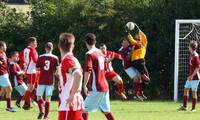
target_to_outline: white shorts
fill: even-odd
[[[95,112],[99,109],[103,112],[110,112],[110,103],[109,92],[93,92],[93,90],[90,94],[90,96],[87,96],[84,102],[84,108],[85,106],[84,111],[87,112]]]
[[[126,69],[125,70],[125,71],[130,78],[133,79],[135,77],[139,76],[140,74],[137,69],[133,68],[135,67],[130,67]]]
[[[15,87],[15,88],[21,96],[24,96],[27,89],[29,88],[27,86],[24,82],[20,85]]]
[[[5,75],[1,75],[0,78],[0,86],[3,87],[7,87],[11,86],[10,80],[9,79],[9,75],[7,74],[3,74]]]
[[[37,96],[43,96],[44,92],[45,94],[45,96],[52,96],[53,91],[54,89],[53,85],[38,85],[36,93]]]
[[[198,89],[198,87],[200,80],[187,80],[184,87],[187,89],[191,89],[191,90],[196,92]]]

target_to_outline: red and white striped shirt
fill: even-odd
[[[114,71],[114,70],[112,66],[112,61],[111,63],[110,59],[120,59],[121,61],[122,58],[120,54],[110,51],[105,51],[107,52],[103,55],[105,55],[105,61],[106,59],[105,63],[106,65],[106,69],[107,73],[109,71]]]
[[[22,53],[21,58],[21,62],[23,62],[23,67],[25,71],[26,74],[31,74],[36,73],[36,65],[38,57],[38,55],[36,49],[33,48],[29,46],[23,50]]]
[[[73,111],[82,110],[83,108],[83,98],[81,94],[82,85],[82,81],[79,87],[78,92],[75,94],[73,103],[70,106],[67,102],[68,97],[69,98],[71,90],[72,90],[74,81],[74,74],[76,70],[82,70],[79,61],[74,57],[72,53],[69,53],[65,55],[60,64],[58,69],[59,79],[58,85],[59,87],[59,104],[58,111]]]

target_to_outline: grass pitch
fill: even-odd
[[[180,103],[171,102],[157,101],[138,102],[136,101],[112,101],[111,104],[111,109],[115,116],[117,120],[200,120],[200,110],[198,104],[197,107],[197,112],[192,112],[188,111],[184,112],[178,112],[176,109],[182,104]],[[23,109],[19,109],[15,106],[13,101],[13,107],[18,111],[15,113],[10,113],[6,111],[4,107],[5,105],[5,101],[0,101],[0,120],[37,120],[38,110],[39,109],[35,106],[32,107],[34,108],[28,111],[24,111]],[[51,106],[51,110],[49,116],[51,120],[57,120],[57,102],[53,101]],[[101,112],[96,112],[98,113],[90,113],[89,116],[89,120],[107,120]],[[191,106],[191,102],[190,104],[189,108]]]

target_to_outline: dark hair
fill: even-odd
[[[17,51],[13,51],[8,54],[8,58],[11,58],[15,55],[20,53]]]
[[[102,43],[101,42],[99,46],[102,47],[107,45],[103,43]]]
[[[70,48],[74,45],[75,40],[75,36],[71,33],[61,33],[59,37],[59,44],[58,44],[61,49],[66,52],[68,52]]]
[[[31,42],[37,41],[37,38],[35,37],[29,37],[27,41],[28,41],[28,44],[33,43]]]
[[[92,45],[96,44],[96,38],[95,34],[91,33],[87,33],[89,34],[86,34],[85,38],[85,42],[89,45]]]
[[[124,40],[128,41],[128,37],[121,37],[120,40],[122,43]]]
[[[0,47],[2,47],[7,44],[3,41],[0,41]]]
[[[197,41],[193,40],[191,41],[190,41],[189,45],[190,47],[193,51],[197,49],[198,45]]]
[[[45,44],[45,48],[48,50],[53,50],[53,43],[52,42],[48,42]]]

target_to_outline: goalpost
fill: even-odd
[[[187,80],[188,74],[188,59],[189,51],[188,46],[190,41],[192,40],[196,40],[200,46],[200,19],[198,20],[188,20],[182,19],[184,20],[176,20],[175,33],[175,56],[174,75],[174,101],[176,101],[180,99],[178,98],[182,98],[183,94],[184,85],[186,80]],[[198,53],[200,53],[199,48],[198,46]]]

